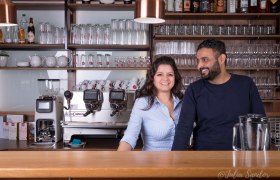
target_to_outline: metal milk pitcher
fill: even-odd
[[[269,150],[270,146],[270,134],[268,118],[262,115],[258,114],[246,114],[248,115],[243,115],[239,116],[239,122],[238,124],[237,122],[233,128],[233,143],[232,141],[233,150],[247,150],[252,151]],[[236,147],[240,144],[241,147]],[[240,143],[237,143],[239,139]]]

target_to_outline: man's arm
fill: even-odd
[[[251,113],[257,114],[261,114],[266,115],[263,104],[261,99],[257,88],[254,82],[252,80],[251,82],[250,91],[250,95],[251,109]]]
[[[196,117],[196,106],[195,99],[192,86],[190,85],[188,89],[186,91],[183,100],[182,108],[181,111],[178,124],[176,128],[176,129],[172,150],[186,150],[188,146],[189,142],[193,129],[194,122]]]

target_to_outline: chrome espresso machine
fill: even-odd
[[[64,96],[65,96],[64,103],[64,118],[62,123],[63,131],[63,140],[65,145],[71,142],[71,137],[76,136],[113,137],[118,137],[123,130],[126,129],[127,125],[133,105],[135,97],[135,91],[127,91],[120,89],[112,89],[108,91],[103,92],[98,89],[90,89],[83,91],[65,91]]]

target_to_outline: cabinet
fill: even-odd
[[[94,0],[92,4],[81,4],[81,1],[60,0],[42,1],[43,0],[35,1],[32,0],[28,1],[17,0],[13,1],[17,7],[18,21],[22,13],[26,13],[28,18],[34,16],[35,26],[38,36],[39,22],[49,22],[64,28],[67,30],[67,37],[64,44],[0,44],[0,50],[8,51],[11,60],[7,67],[0,67],[0,78],[1,84],[8,84],[0,94],[1,101],[0,106],[1,110],[0,115],[12,111],[17,111],[17,113],[23,113],[28,115],[32,114],[35,105],[34,103],[39,94],[37,91],[36,78],[58,78],[63,80],[62,87],[64,90],[71,89],[83,79],[103,78],[123,79],[127,78],[129,79],[135,76],[144,77],[146,73],[147,67],[142,66],[132,67],[78,67],[76,64],[78,60],[76,55],[87,55],[92,54],[96,55],[98,53],[104,54],[108,53],[113,57],[117,56],[119,57],[150,56],[151,48],[150,43],[141,45],[97,44],[77,44],[71,43],[71,24],[110,24],[111,18],[122,19],[133,19],[134,4],[123,4],[123,1],[117,0],[115,4],[99,4],[99,1]],[[34,67],[17,67],[15,63],[23,57],[27,60],[29,55],[38,54],[44,56],[59,56],[60,54],[67,55],[72,63],[67,67],[63,68],[53,67],[51,68],[43,66],[38,68]],[[28,93],[31,95],[23,97],[16,91],[18,85],[20,88],[26,89],[23,94]],[[9,85],[9,82],[16,82],[12,85]],[[32,85],[29,87],[25,86]]]
[[[279,87],[280,83],[277,79],[277,75],[279,76],[280,67],[279,42],[280,38],[279,29],[280,14],[278,13],[190,13],[165,13],[165,19],[167,20],[165,24],[155,25],[153,31],[153,45],[156,49],[153,53],[153,57],[160,56],[164,54],[173,55],[184,79],[183,83],[186,86],[200,77],[196,69],[195,50],[198,44],[204,39],[213,38],[222,40],[226,43],[228,56],[227,61],[227,69],[231,72],[239,74],[244,74],[252,77],[258,87],[261,96],[268,116],[280,116],[280,96]]]

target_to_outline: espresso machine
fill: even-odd
[[[37,143],[55,143],[61,140],[62,138],[62,131],[61,122],[63,118],[63,98],[59,96],[41,96],[36,100],[35,119],[35,133],[34,141]]]
[[[88,137],[111,137],[119,138],[121,132],[126,129],[127,125],[133,105],[135,97],[135,91],[129,91],[112,89],[108,91],[101,92],[103,91],[96,89],[89,89],[91,90],[79,91],[65,91],[64,110],[64,117],[62,125],[63,129],[63,141],[65,145],[69,144],[71,141],[71,137],[83,136]]]

